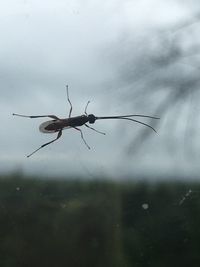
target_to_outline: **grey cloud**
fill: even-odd
[[[130,1],[108,1],[104,3],[100,1],[65,1],[61,2],[51,1],[40,4],[30,0],[24,5],[18,6],[12,5],[4,7],[7,14],[2,17],[5,27],[0,26],[0,31],[2,40],[0,48],[1,114],[1,122],[5,126],[1,132],[1,146],[0,163],[5,169],[10,170],[18,166],[27,172],[59,173],[78,172],[88,173],[91,166],[92,172],[103,170],[110,173],[126,172],[134,173],[133,159],[123,153],[125,145],[134,151],[137,144],[142,149],[134,155],[134,161],[137,162],[137,171],[155,169],[154,159],[158,154],[160,164],[164,166],[169,159],[165,151],[165,145],[169,146],[169,141],[165,142],[166,135],[171,134],[172,130],[163,134],[165,115],[170,113],[170,108],[189,99],[189,93],[188,88],[194,92],[194,104],[196,99],[199,84],[198,77],[198,62],[194,61],[188,56],[193,50],[193,46],[183,46],[183,41],[187,40],[187,34],[170,32],[171,18],[169,14],[168,24],[154,25],[152,15],[148,11],[150,24],[137,1],[133,1],[132,7]],[[107,132],[105,138],[84,128],[84,134],[93,149],[89,153],[82,143],[79,135],[70,130],[64,133],[62,139],[27,161],[24,156],[53,137],[46,135],[41,135],[38,131],[38,127],[42,120],[33,120],[11,117],[13,112],[31,115],[54,113],[61,116],[67,116],[68,108],[65,89],[66,82],[70,84],[70,96],[73,102],[73,114],[79,114],[83,112],[87,100],[92,100],[88,111],[102,116],[107,115],[136,112],[149,113],[162,116],[161,124],[157,124],[160,137],[155,137],[138,125],[132,125],[120,122],[97,122],[96,128]],[[135,25],[132,16],[128,17],[127,7],[132,8],[135,16],[138,12]],[[185,134],[197,136],[196,132],[191,130]],[[141,146],[143,140],[147,140],[145,146]],[[159,7],[163,13],[161,0]],[[161,148],[152,150],[155,145]],[[186,122],[179,116],[183,124]],[[150,0],[147,7],[151,7]],[[183,31],[188,30],[181,26]]]

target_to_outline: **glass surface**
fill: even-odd
[[[9,0],[0,2],[0,115],[1,119],[0,142],[0,267],[148,267],[199,266],[200,230],[200,163],[200,119],[200,52],[200,20],[199,1],[175,0],[171,1],[159,0],[103,0]]]
[[[0,177],[0,233],[1,239],[0,250],[1,254],[0,259],[1,266],[103,266],[171,266],[177,265],[186,266],[191,264],[197,267],[199,256],[199,246],[200,234],[199,227],[200,219],[199,212],[200,206],[199,197],[200,183],[162,182],[154,184],[142,182],[119,182],[97,181],[44,180],[27,177]]]

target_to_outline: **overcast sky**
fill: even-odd
[[[42,144],[53,139],[55,135],[43,134],[38,131],[38,126],[46,119],[29,119],[11,116],[13,112],[21,114],[32,115],[54,114],[61,117],[67,117],[69,110],[66,96],[65,85],[69,85],[70,97],[73,107],[72,115],[79,115],[83,113],[87,100],[91,101],[87,111],[98,116],[141,113],[149,115],[156,115],[154,107],[146,102],[132,102],[128,90],[135,80],[144,76],[151,76],[151,72],[147,69],[149,56],[158,44],[157,40],[160,35],[164,38],[171,36],[168,30],[191,18],[199,1],[176,1],[148,0],[134,1],[110,0],[106,1],[94,0],[83,1],[79,0],[46,0],[42,1],[32,0],[8,0],[0,2],[0,79],[1,83],[0,94],[1,133],[0,137],[0,171],[12,171],[19,169],[27,173],[52,175],[79,174],[88,177],[107,175],[114,178],[139,173],[158,175],[163,174],[199,172],[198,160],[193,160],[192,164],[179,152],[174,156],[166,152],[166,128],[158,125],[158,135],[152,134],[139,153],[127,156],[126,151],[129,141],[137,137],[142,126],[124,121],[97,121],[95,125],[96,129],[106,132],[106,137],[83,127],[84,136],[91,148],[89,151],[82,141],[78,132],[72,129],[64,131],[62,137],[55,143],[46,147],[27,159],[26,156]],[[154,95],[154,101],[162,98],[160,91],[158,95]],[[138,88],[143,86],[140,81]]]

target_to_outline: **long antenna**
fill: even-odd
[[[157,133],[157,131],[151,126],[150,125],[140,121],[133,119],[129,118],[132,117],[141,117],[146,118],[157,119],[161,119],[158,117],[143,115],[139,115],[135,114],[137,115],[130,115],[114,116],[110,116],[100,117],[96,117],[95,116],[96,120],[101,119],[120,119],[129,120],[143,125],[148,127],[153,130],[153,131]]]
[[[148,118],[157,119],[161,119],[159,117],[144,115],[134,114],[132,115],[126,115],[112,116],[98,117],[96,118],[101,119],[114,119],[117,118],[115,119],[119,118],[134,117],[139,117]]]

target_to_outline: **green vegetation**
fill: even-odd
[[[0,177],[0,267],[62,267],[66,266],[75,267],[138,267],[199,266],[200,258],[199,250],[200,246],[200,184],[196,183],[134,183],[118,183],[102,181],[58,180],[43,180],[19,176],[11,177]]]

